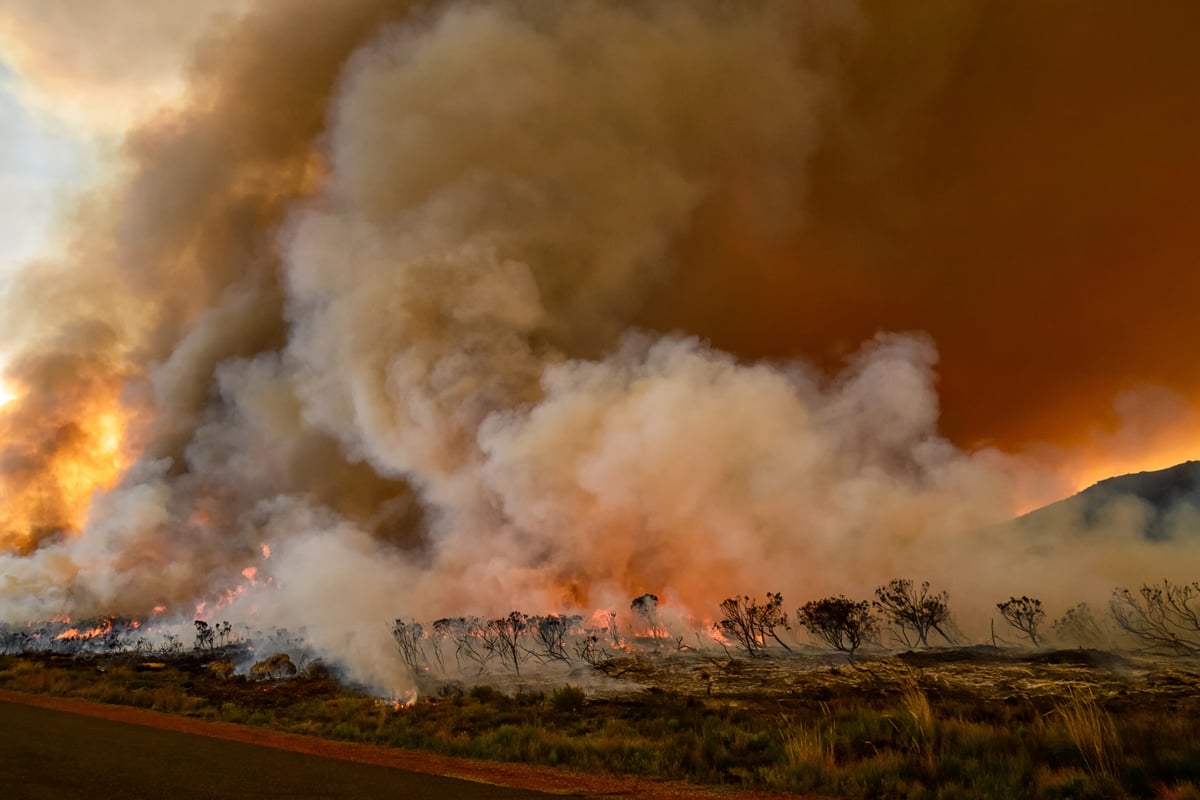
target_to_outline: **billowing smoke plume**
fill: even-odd
[[[22,396],[4,409],[2,614],[16,620],[70,613],[189,614],[196,604],[233,603],[222,613],[305,630],[313,644],[378,686],[396,686],[398,666],[385,629],[392,617],[619,607],[646,591],[700,619],[731,593],[781,590],[796,601],[834,591],[860,594],[898,573],[934,576],[957,591],[1027,592],[1012,576],[1043,580],[1073,543],[967,533],[1007,518],[1044,474],[996,450],[962,450],[940,436],[934,344],[922,335],[871,335],[830,372],[794,360],[753,361],[653,323],[680,311],[670,287],[695,268],[736,281],[742,264],[730,241],[786,242],[808,220],[822,149],[845,141],[845,62],[870,32],[860,10],[838,2],[511,2],[491,3],[262,3],[199,41],[183,104],[157,114],[128,137],[116,185],[79,201],[71,247],[60,259],[30,266],[4,314],[22,349],[8,374]],[[1105,549],[1093,572],[1063,590],[1112,585],[1122,567]]]

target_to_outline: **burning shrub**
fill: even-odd
[[[655,595],[647,593],[633,599],[630,606],[632,612],[643,620],[651,638],[657,640],[660,636],[660,630],[664,635],[666,632],[660,628],[657,616],[657,607],[660,599]]]
[[[790,653],[791,648],[778,637],[776,629],[780,627],[788,628],[787,615],[783,608],[782,594],[767,592],[767,603],[761,604],[748,596],[729,598],[722,602],[721,609],[724,618],[716,625],[719,631],[739,644],[752,656],[762,655],[768,645],[767,636],[771,637]]]
[[[533,652],[534,656],[544,662],[557,660],[567,663],[571,660],[566,647],[566,636],[582,622],[582,617],[578,615],[552,615],[530,617],[529,622],[536,648]]]

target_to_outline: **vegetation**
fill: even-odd
[[[873,605],[886,622],[891,624],[897,641],[907,647],[928,646],[928,636],[931,631],[937,632],[947,643],[954,644],[953,639],[944,631],[950,620],[947,592],[930,593],[930,583],[924,582],[918,590],[911,579],[895,579],[876,589]]]
[[[1190,654],[1200,653],[1200,582],[1176,584],[1164,580],[1162,585],[1143,585],[1136,596],[1123,587],[1115,590],[1110,601],[1110,610],[1113,618],[1120,629],[1136,638],[1150,648]]]
[[[871,611],[870,603],[866,601],[854,602],[841,596],[808,602],[797,611],[797,621],[799,625],[835,649],[846,653],[852,659],[856,650],[877,633],[877,619]]]
[[[1041,600],[1023,596],[1019,598],[1013,596],[1007,601],[997,604],[997,608],[1005,622],[1028,638],[1035,647],[1039,646],[1038,631],[1039,627],[1046,615],[1042,608]]]
[[[924,661],[887,659],[865,662],[859,670],[791,667],[775,674],[780,686],[756,691],[721,691],[708,696],[655,687],[600,698],[568,683],[547,691],[519,687],[505,691],[484,683],[465,691],[443,690],[406,709],[344,686],[318,669],[289,679],[254,681],[245,676],[223,677],[203,668],[203,659],[188,654],[162,669],[135,660],[37,654],[0,657],[0,687],[131,705],[330,738],[429,750],[444,754],[549,765],[597,772],[660,777],[710,785],[798,792],[852,798],[933,797],[958,798],[1184,798],[1200,796],[1200,672],[1177,693],[1162,694],[1135,687],[1124,694],[1108,692],[1098,671],[1093,686],[1065,680],[1057,692],[1000,697],[967,693],[936,666],[939,655]],[[657,656],[658,661],[686,675],[699,656]],[[751,665],[769,668],[770,659],[709,665],[732,676]],[[1041,661],[1014,662],[1014,673],[1027,674]],[[982,669],[965,650],[958,650],[965,669]],[[636,679],[656,682],[649,670]]]
[[[1044,635],[1042,602],[1024,595],[995,604],[1006,622],[1040,648],[1050,641],[1073,649],[1039,650],[978,646],[929,648],[930,633],[952,642],[948,594],[898,578],[876,589],[873,602],[834,596],[807,602],[796,611],[795,624],[836,654],[784,640],[789,625],[782,594],[732,596],[719,605],[722,618],[691,646],[671,637],[652,593],[633,599],[623,635],[615,613],[527,615],[440,618],[430,625],[398,617],[391,627],[398,662],[410,668],[415,684],[398,699],[374,696],[364,687],[344,684],[287,630],[265,634],[197,620],[190,649],[176,632],[147,637],[137,620],[112,617],[0,629],[0,688],[58,694],[348,740],[432,750],[438,753],[685,780],[704,784],[861,798],[924,797],[955,798],[1200,798],[1200,584],[1161,584],[1114,590],[1106,617],[1097,617],[1085,603],[1071,608]],[[883,626],[908,651],[890,656],[879,644]],[[1125,645],[1120,654],[1093,648]]]
[[[745,596],[726,599],[720,606],[723,618],[717,625],[718,631],[745,649],[750,656],[762,656],[772,639],[788,652],[792,649],[778,636],[777,629],[787,627],[787,613],[783,608],[782,594],[768,592],[766,601],[761,603],[755,598]]]

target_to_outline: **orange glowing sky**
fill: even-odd
[[[764,229],[756,212],[731,203],[712,209],[682,257],[694,265],[649,316],[656,327],[688,329],[747,357],[810,357],[832,365],[877,330],[925,331],[937,343],[944,431],[961,444],[1036,451],[1058,463],[1079,487],[1114,473],[1165,466],[1200,456],[1200,375],[1194,355],[1196,310],[1200,303],[1200,116],[1200,66],[1193,35],[1200,27],[1200,3],[1129,4],[984,2],[928,4],[921,13],[882,3],[868,4],[871,28],[850,61],[844,107],[815,163],[803,228],[779,234]]]

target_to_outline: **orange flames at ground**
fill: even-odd
[[[105,619],[98,625],[90,629],[83,630],[73,627],[53,637],[58,640],[88,639],[109,634],[113,628],[112,620]]]

